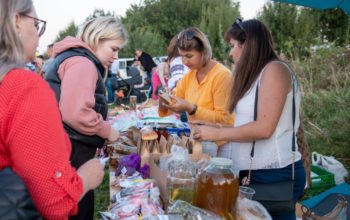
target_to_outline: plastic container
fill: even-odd
[[[202,153],[210,155],[213,157],[216,157],[217,156],[218,146],[215,142],[202,142]]]
[[[232,160],[225,158],[219,158],[217,157],[210,160],[210,165],[199,175],[198,180],[197,195],[196,206],[211,211],[216,214],[223,218],[228,219],[233,219],[233,211],[237,198],[239,190],[239,180],[238,175],[234,171],[232,167]]]
[[[310,165],[311,169],[312,172],[318,175],[319,176],[313,177],[311,177],[312,182],[312,186],[308,194],[312,196],[316,194],[318,192],[326,190],[335,186],[334,174],[316,166]]]
[[[187,150],[179,146],[174,145],[171,149],[172,156],[168,159],[167,172],[168,173],[167,180],[167,196],[171,204],[175,200],[182,200],[192,204],[194,203],[196,194],[197,182],[197,178],[198,168],[196,164],[190,158]]]

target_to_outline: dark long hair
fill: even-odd
[[[266,64],[272,60],[278,59],[278,57],[274,50],[272,35],[268,29],[261,21],[254,19],[242,22],[243,31],[240,26],[234,23],[231,28],[228,29],[225,34],[225,39],[228,43],[232,39],[237,40],[241,44],[245,44],[239,61],[236,65],[234,82],[230,93],[231,97],[229,101],[228,109],[231,114],[233,112],[238,102],[251,87]]]

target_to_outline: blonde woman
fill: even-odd
[[[45,31],[46,22],[38,17],[31,0],[0,0],[0,115],[0,172],[7,167],[11,168],[25,183],[39,213],[44,219],[67,219],[69,215],[75,215],[78,210],[78,201],[83,197],[85,193],[97,187],[102,181],[104,174],[103,168],[98,159],[91,159],[76,170],[70,163],[71,144],[61,122],[61,118],[53,92],[48,85],[38,74],[24,69],[25,64],[34,60],[39,38]],[[22,213],[17,212],[18,219],[31,219],[34,214],[25,209]],[[9,217],[8,213],[0,219],[13,219],[14,216]],[[22,216],[29,212],[30,216]]]
[[[109,123],[106,119],[108,108],[106,96],[106,89],[103,80],[107,68],[118,58],[118,53],[127,41],[125,30],[118,19],[111,17],[97,17],[87,22],[79,31],[77,38],[72,37],[68,37],[54,45],[54,54],[55,60],[46,74],[46,79],[55,93],[58,100],[64,126],[70,138],[72,145],[71,163],[74,167],[78,168],[86,161],[94,157],[97,148],[103,147],[105,141],[114,142],[119,138],[119,132],[111,127]],[[79,204],[79,214],[70,219],[93,219],[94,203],[94,198],[93,191],[90,191]]]

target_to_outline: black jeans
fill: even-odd
[[[71,165],[77,169],[83,164],[94,157],[96,153],[97,148],[89,147],[81,143],[74,140],[71,140],[72,146],[72,152],[70,157]],[[77,215],[69,217],[69,220],[93,220],[94,210],[94,191],[92,190],[88,192],[87,192],[84,197],[80,200],[79,205],[78,203],[79,209]]]

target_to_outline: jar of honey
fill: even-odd
[[[196,206],[211,211],[216,214],[228,220],[232,220],[234,215],[233,212],[234,208],[237,198],[239,190],[239,179],[237,173],[233,171],[232,164],[232,160],[225,158],[221,158],[215,157],[210,160],[210,165],[199,175],[198,180]]]

